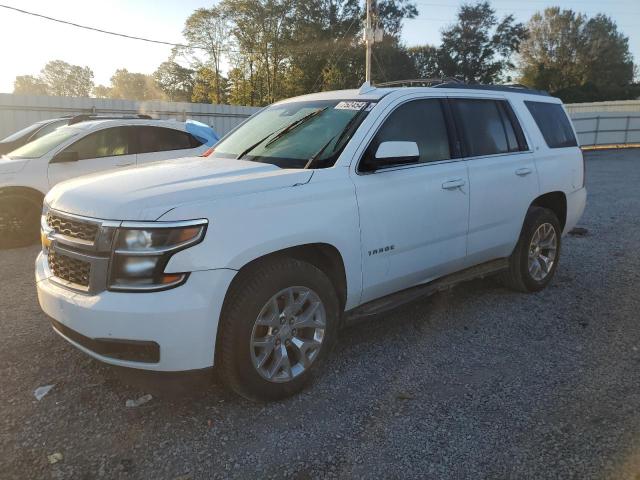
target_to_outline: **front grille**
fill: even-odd
[[[89,288],[91,266],[89,262],[82,261],[53,251],[48,252],[48,260],[49,268],[54,276],[62,280],[83,287]]]
[[[94,243],[98,232],[99,225],[74,219],[72,219],[49,212],[47,215],[47,223],[52,230],[56,233],[62,235],[72,238]]]

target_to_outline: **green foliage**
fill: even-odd
[[[31,75],[26,75],[22,76],[17,76],[14,82],[14,94],[29,95],[48,95],[49,92],[47,84],[39,78]]]
[[[442,44],[439,50],[437,63],[439,71],[445,76],[455,77],[469,83],[495,83],[503,80],[506,72],[514,67],[510,59],[513,53],[517,51],[521,41],[526,37],[526,31],[524,25],[520,23],[515,23],[513,15],[509,15],[499,20],[488,2],[483,2],[473,5],[462,5],[459,10],[457,23],[449,27],[442,32]]]
[[[16,77],[14,84],[14,93],[37,95],[72,96],[85,97],[89,96],[93,87],[93,71],[87,67],[83,67],[70,64],[61,60],[55,60],[47,63],[41,71],[40,76],[25,75]]]
[[[521,82],[535,88],[547,90],[573,101],[578,98],[587,101],[621,98],[633,90],[625,94],[625,87],[631,84],[634,74],[634,66],[628,45],[628,38],[619,32],[615,23],[609,18],[601,14],[589,19],[585,15],[555,7],[546,9],[543,13],[536,13],[528,23],[529,37],[522,43],[520,55]]]
[[[153,78],[157,87],[163,92],[167,100],[177,102],[190,102],[192,97],[194,86],[193,70],[183,67],[171,59],[162,63],[153,74]]]
[[[118,69],[111,78],[111,86],[109,90],[109,98],[136,100],[161,100],[165,99],[165,95],[162,91],[156,84],[152,76],[141,73],[130,72],[126,69]]]

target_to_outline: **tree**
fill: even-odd
[[[47,63],[41,72],[41,80],[47,85],[49,94],[59,96],[70,96],[85,97],[89,96],[93,88],[93,71],[88,67],[83,67],[70,64],[61,60],[55,60]]]
[[[186,20],[183,34],[189,45],[188,53],[192,55],[197,51],[204,51],[208,58],[205,63],[197,59],[191,62],[196,70],[205,66],[213,70],[214,75],[215,103],[222,103],[224,93],[221,87],[221,65],[224,53],[229,41],[229,24],[223,9],[213,7],[209,9],[199,8]]]
[[[172,59],[170,59],[161,64],[153,74],[153,77],[157,86],[165,95],[169,101],[176,101],[187,102],[191,101],[192,94],[194,86],[193,70],[181,66]]]
[[[225,77],[218,75],[209,67],[201,67],[195,74],[193,81],[193,85],[191,101],[199,103],[226,103],[228,100],[228,81]]]
[[[442,43],[439,56],[438,63],[444,76],[457,77],[469,83],[495,83],[504,79],[505,73],[514,67],[511,58],[518,49],[521,42],[526,36],[526,29],[522,23],[515,23],[513,15],[508,15],[499,21],[488,2],[482,2],[474,5],[464,5],[460,7],[457,23],[449,27],[442,32]]]
[[[597,15],[590,19],[581,14],[553,7],[547,9],[542,13],[534,14],[528,24],[529,36],[522,44],[520,55],[521,82],[532,87],[557,92],[565,92],[565,98],[595,100],[616,97],[615,91],[626,91],[622,87],[628,86],[633,81],[634,67],[628,44],[628,38],[618,32],[616,24],[609,18],[603,15]]]
[[[146,74],[130,72],[125,68],[117,70],[111,78],[110,98],[137,100],[160,100],[164,99],[164,94],[156,85],[152,76]]]
[[[17,76],[14,82],[14,94],[29,95],[49,95],[48,85],[39,78],[31,75],[25,75],[23,76]]]
[[[88,67],[75,66],[60,60],[55,60],[47,63],[38,76],[27,75],[23,76],[17,76],[14,85],[14,93],[37,95],[72,96],[85,97],[89,96],[93,88],[93,71]]]
[[[430,45],[423,45],[408,48],[407,53],[413,64],[419,78],[436,78],[443,77],[439,64],[439,57],[440,53],[437,47]]]

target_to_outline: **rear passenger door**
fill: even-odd
[[[448,133],[448,127],[451,123],[445,100],[431,98],[410,100],[390,108],[383,116],[375,134],[368,144],[353,175],[360,216],[363,286],[362,303],[445,275],[461,268],[465,258],[469,207],[467,168],[464,160],[459,158],[452,138]],[[375,168],[375,153],[382,142],[416,142],[420,157],[408,163],[393,164]]]
[[[468,164],[470,197],[469,228],[467,240],[467,265],[473,265],[494,259],[509,256],[518,240],[525,215],[530,204],[538,195],[539,188],[535,162],[517,117],[508,101],[504,99],[451,98],[450,102],[456,121],[464,154]]]
[[[203,144],[190,134],[180,130],[170,128],[151,126],[140,126],[135,128],[137,143],[137,163],[140,164],[169,159],[183,157],[198,155],[204,150]]]

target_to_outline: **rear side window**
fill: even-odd
[[[77,151],[79,160],[106,157],[126,155],[131,153],[129,142],[129,129],[126,127],[116,127],[114,128],[109,128],[97,131],[88,135],[67,148],[66,151]]]
[[[147,153],[195,148],[203,144],[189,133],[178,130],[168,128],[147,126],[149,127],[137,127],[136,132],[138,139],[138,153]]]
[[[471,99],[455,99],[451,101],[457,123],[461,130],[467,157],[500,154],[524,150],[528,148],[519,124],[507,102],[499,100]]]
[[[372,159],[380,144],[387,141],[412,141],[417,143],[420,155],[419,163],[451,159],[449,140],[445,119],[440,100],[433,99],[411,101],[401,105],[389,115],[365,152],[365,158]]]
[[[524,101],[525,104],[533,117],[545,140],[549,148],[574,147],[578,145],[570,123],[564,110],[560,104],[530,101]]]

